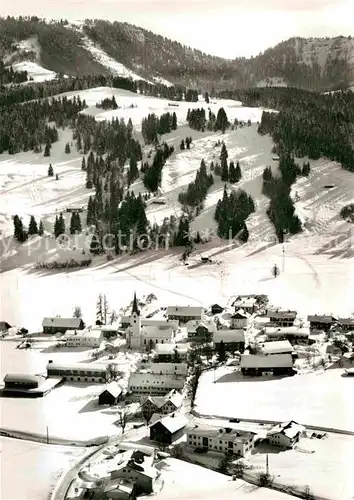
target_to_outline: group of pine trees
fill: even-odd
[[[5,65],[1,59],[0,62],[0,86],[5,85],[3,86],[10,84],[19,84],[27,81],[28,79],[28,75],[27,71],[14,71],[11,65],[8,69]]]
[[[233,161],[228,162],[228,152],[226,146],[224,142],[222,142],[221,150],[220,155],[220,165],[218,164],[214,166],[214,163],[212,166],[215,174],[221,176],[221,180],[225,182],[229,182],[232,184],[237,183],[242,178],[242,174],[240,166],[239,161],[236,162],[236,166]]]
[[[153,193],[157,192],[158,188],[161,184],[162,176],[162,169],[165,164],[168,157],[171,156],[174,151],[174,147],[169,145],[165,142],[160,146],[158,147],[154,156],[153,161],[151,165],[145,164],[143,166],[144,177],[143,178],[143,183],[147,190]]]
[[[188,109],[187,116],[187,121],[190,128],[200,131],[204,132],[206,129],[212,131],[222,131],[223,134],[230,125],[225,109],[222,107],[220,107],[216,116],[209,108],[208,121],[206,117],[206,113],[204,108]]]
[[[197,171],[195,180],[189,184],[186,191],[179,193],[178,197],[178,201],[183,205],[187,205],[191,207],[196,207],[200,209],[202,208],[202,204],[205,199],[207,195],[208,190],[214,182],[212,174],[208,174],[205,161],[202,158],[201,162],[200,167]]]
[[[106,98],[104,99],[100,102],[96,103],[96,107],[99,108],[106,110],[114,110],[118,108],[118,105],[114,96],[113,94],[112,98]]]
[[[175,112],[171,113],[168,112],[163,114],[159,117],[153,113],[142,119],[142,124],[141,129],[144,140],[146,144],[158,144],[158,136],[165,134],[177,129],[177,117]]]
[[[218,224],[218,236],[225,239],[232,238],[232,239],[236,238],[242,242],[247,242],[249,235],[247,227],[245,222],[249,215],[255,211],[255,205],[252,197],[242,190],[233,191],[229,194],[225,185],[222,199],[218,201],[215,211],[214,218]]]
[[[190,149],[190,145],[192,144],[192,137],[189,136],[184,139],[181,140],[180,146],[180,150]]]
[[[279,242],[283,242],[286,234],[296,234],[302,230],[301,221],[295,213],[295,208],[290,194],[292,185],[296,180],[298,175],[308,175],[310,167],[308,163],[304,163],[302,169],[296,164],[293,157],[289,154],[280,154],[279,165],[280,176],[274,176],[270,167],[266,168],[263,173],[263,193],[270,198],[270,203],[267,211],[267,215],[274,225],[277,237]]]
[[[18,215],[15,215],[13,219],[14,225],[14,237],[18,242],[23,243],[27,240],[29,236],[36,235],[43,236],[44,230],[42,219],[38,225],[33,215],[30,218],[28,229],[24,227],[22,220]]]

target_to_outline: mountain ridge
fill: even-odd
[[[36,38],[39,47],[36,62],[40,62],[49,70],[74,76],[92,74],[100,74],[107,75],[121,71],[126,75],[151,81],[164,80],[169,82],[208,91],[261,86],[288,86],[315,91],[330,91],[348,87],[354,80],[354,38],[341,36],[321,38],[292,37],[250,58],[240,57],[233,60],[207,54],[132,24],[117,21],[111,22],[97,19],[78,22],[63,20],[58,21],[41,19],[37,17],[26,17],[14,18],[0,18],[0,58],[7,58],[9,64],[13,63],[9,57],[18,43],[30,38]],[[17,51],[15,63],[28,58],[28,54]]]

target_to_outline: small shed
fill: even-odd
[[[224,310],[224,308],[220,305],[216,303],[211,306],[211,311],[213,315],[222,313]]]
[[[121,399],[122,393],[122,389],[120,385],[116,382],[114,381],[110,383],[109,383],[103,391],[99,396],[99,405],[108,405],[112,406],[117,404],[117,402]]]
[[[184,434],[184,430],[188,422],[188,420],[183,416],[175,416],[175,414],[172,415],[164,418],[154,423],[150,427],[150,439],[157,442],[164,444],[171,444],[178,439]]]

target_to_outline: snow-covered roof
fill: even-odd
[[[175,390],[173,390],[164,396],[152,396],[142,397],[141,402],[141,406],[145,405],[148,401],[152,403],[157,409],[161,409],[168,401],[172,402],[176,408],[179,408],[182,402],[183,398],[182,394]]]
[[[69,370],[82,372],[83,371],[98,372],[107,371],[107,367],[105,364],[93,363],[65,363],[49,362],[47,365],[47,370],[51,369],[61,371],[69,371]]]
[[[198,425],[187,427],[187,435],[196,435],[206,437],[220,437],[220,439],[227,439],[234,442],[247,441],[254,437],[255,433],[248,431],[230,428],[222,428],[209,425],[205,424],[201,425]]]
[[[74,333],[72,332],[74,331],[70,330],[69,331],[64,334],[66,335],[67,333],[70,338],[85,338],[100,339],[103,335],[103,333],[101,329],[87,329],[83,330],[79,330]]]
[[[66,328],[70,329],[81,328],[80,327],[82,323],[82,319],[80,318],[71,318],[55,317],[49,318],[51,317],[47,317],[43,319],[42,326],[45,327],[54,327]]]
[[[337,320],[337,318],[331,315],[310,315],[307,317],[307,321],[312,322],[318,322],[326,324],[330,324],[335,321]]]
[[[170,316],[180,316],[184,317],[191,316],[191,317],[198,316],[202,317],[203,313],[203,307],[201,306],[168,306],[167,309],[167,315]]]
[[[338,322],[343,325],[347,325],[349,326],[354,325],[354,318],[340,318],[339,317]]]
[[[165,325],[167,326],[148,326],[142,327],[141,332],[142,335],[147,337],[148,338],[164,338],[162,339],[168,338],[172,340],[174,332],[174,328],[171,326]]]
[[[100,327],[100,331],[101,329],[103,333],[105,331],[111,332],[112,331],[116,332],[118,328],[118,325],[115,323],[114,323],[110,325],[103,325]]]
[[[156,344],[155,349],[157,355],[165,355],[169,354],[173,355],[176,350],[180,354],[185,354],[188,352],[189,348],[189,344],[179,344],[167,343],[161,344],[163,343],[160,343]]]
[[[18,373],[9,373],[5,375],[4,379],[3,379],[5,383],[34,383],[38,385],[41,380],[38,376],[30,374]]]
[[[184,378],[178,378],[173,375],[163,375],[157,374],[136,372],[131,374],[129,380],[129,388],[134,387],[162,387],[172,389],[182,389],[184,384]]]
[[[297,315],[297,311],[293,311],[289,310],[288,311],[280,310],[276,309],[278,310],[269,310],[267,311],[267,315],[269,318],[280,319],[287,319],[287,318],[291,319],[295,319]]]
[[[242,298],[238,298],[232,303],[232,307],[236,307],[240,308],[247,307],[254,307],[254,306],[257,302],[256,298],[249,297],[246,297]]]
[[[109,481],[109,483],[105,486],[104,491],[104,493],[107,493],[113,491],[111,490],[116,490],[121,491],[130,495],[132,492],[134,488],[134,482],[130,480],[120,477]]]
[[[178,320],[171,320],[167,318],[165,319],[158,319],[142,318],[141,321],[141,326],[150,327],[171,327],[178,330],[179,324]]]
[[[202,327],[206,328],[208,332],[213,332],[216,328],[216,326],[213,320],[203,319],[202,321],[196,320],[190,320],[184,325],[187,330],[187,333],[194,333],[198,327]]]
[[[176,416],[173,414],[174,415],[165,417],[150,425],[150,427],[154,426],[159,423],[161,424],[172,434],[182,429],[188,424],[188,420],[185,416],[181,415]]]
[[[264,355],[254,355],[243,354],[241,357],[241,368],[269,368],[292,367],[293,363],[291,354],[275,354],[270,356]]]
[[[108,384],[102,392],[103,393],[107,391],[108,392],[114,397],[118,397],[122,392],[122,388],[116,381],[112,381],[112,382]]]
[[[296,436],[301,433],[305,430],[305,427],[301,425],[294,421],[288,421],[290,422],[281,423],[272,428],[268,433],[268,436],[281,433],[288,437],[289,439],[293,439]]]
[[[232,316],[231,314],[231,319],[246,319],[250,316],[241,309],[238,309]]]
[[[271,354],[286,353],[290,353],[294,350],[291,344],[288,340],[285,340],[281,341],[265,342],[259,346],[262,350],[264,354]]]
[[[223,330],[216,330],[213,335],[213,339],[214,343],[218,343],[222,341],[225,343],[240,342],[245,342],[245,333],[243,329],[227,329]]]
[[[265,333],[268,335],[273,335],[271,336],[280,335],[278,336],[285,335],[307,336],[311,333],[309,327],[293,326],[287,327],[265,326]]]

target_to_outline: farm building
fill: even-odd
[[[270,444],[274,446],[285,448],[293,448],[295,444],[299,441],[300,437],[304,436],[306,431],[305,427],[293,421],[288,421],[290,422],[282,423],[277,425],[268,432],[267,436]]]
[[[213,304],[211,307],[211,312],[213,315],[222,313],[224,311],[224,307],[220,306],[222,305],[217,304]]]
[[[247,328],[248,323],[249,319],[249,315],[242,311],[243,310],[239,310],[231,316],[231,328],[236,329],[243,329]]]
[[[296,326],[288,327],[273,327],[267,326],[264,328],[264,332],[267,337],[267,341],[274,341],[287,340],[293,345],[308,345],[309,343],[310,329],[307,327]]]
[[[328,331],[331,327],[331,326],[339,320],[335,317],[331,315],[310,315],[306,318],[310,324],[310,329],[313,330],[321,330]]]
[[[242,329],[227,329],[223,330],[215,330],[213,337],[213,342],[216,349],[220,346],[221,342],[223,342],[226,351],[230,351],[233,352],[238,351],[243,352],[245,348],[245,331]]]
[[[4,379],[5,389],[33,389],[38,388],[40,382],[40,378],[34,375],[25,374],[19,373],[10,373],[5,375]]]
[[[120,458],[117,469],[110,471],[111,481],[121,478],[131,481],[135,484],[135,495],[144,494],[142,493],[148,494],[152,493],[154,484],[157,476],[157,469],[153,467],[151,457],[145,457],[143,453],[137,451],[132,449],[133,450],[128,450],[122,454],[117,456]]]
[[[104,498],[107,498],[111,500],[132,500],[136,497],[135,494],[135,483],[130,480],[122,478],[118,478],[111,481],[105,486],[104,491]]]
[[[111,381],[113,382],[109,383],[99,396],[99,405],[108,405],[112,406],[117,404],[117,403],[120,399],[122,395],[122,389],[120,385],[115,381]]]
[[[206,343],[212,341],[213,334],[216,330],[216,326],[214,321],[204,319],[203,321],[193,320],[188,321],[185,325],[187,332],[188,339],[190,342],[201,343]]]
[[[353,331],[354,329],[354,318],[339,318],[338,321],[339,325],[341,326],[343,330],[347,332],[349,331]]]
[[[171,413],[175,411],[181,406],[183,398],[182,394],[175,390],[173,390],[164,396],[146,396],[142,397],[141,402],[141,409],[145,419],[149,421],[153,414],[158,414],[165,415]]]
[[[157,358],[159,362],[173,362],[177,360],[182,361],[186,361],[188,352],[190,348],[188,344],[179,344],[167,343],[169,344],[163,343],[165,344],[156,344],[155,349]]]
[[[243,375],[248,376],[275,375],[293,375],[295,372],[293,368],[293,360],[291,354],[258,355],[249,355],[245,354],[241,356],[241,370]]]
[[[101,383],[106,381],[107,377],[107,366],[103,364],[93,363],[73,363],[69,364],[59,363],[54,363],[50,360],[47,365],[47,377],[61,377],[68,381]]]
[[[294,325],[294,322],[297,316],[297,312],[295,311],[290,311],[292,310],[286,311],[277,309],[275,310],[267,310],[267,315],[269,318],[271,323],[273,323],[278,326],[281,327],[290,327]]]
[[[68,330],[80,330],[84,329],[84,321],[80,318],[66,318],[58,317],[50,318],[48,317],[43,319],[42,325],[43,329],[43,333],[49,334],[64,333]]]
[[[181,437],[184,433],[184,429],[188,422],[187,418],[181,415],[176,417],[174,413],[170,416],[164,417],[164,418],[150,425],[150,439],[157,442],[168,445],[171,444]]]
[[[101,329],[95,328],[96,329],[78,330],[69,330],[65,332],[66,346],[71,347],[78,347],[99,348],[102,343],[103,339],[103,333]]]
[[[282,341],[277,341],[265,342],[259,345],[259,348],[262,354],[270,355],[281,354],[289,353],[290,355],[293,351],[293,348],[291,344],[288,340],[280,340]]]
[[[60,379],[53,379],[49,380],[42,376],[19,373],[7,373],[4,378],[4,387],[2,391],[4,396],[13,397],[17,397],[36,398],[45,396],[49,392],[57,385],[60,383]]]
[[[196,425],[192,427],[188,427],[186,431],[187,435],[187,445],[194,448],[204,449],[225,454],[231,454],[243,457],[252,451],[254,447],[255,435],[253,432],[244,431],[228,428],[219,428],[208,425]]]
[[[185,323],[190,320],[195,320],[202,321],[204,317],[203,307],[199,306],[167,306],[167,315],[170,320],[177,320],[182,323]]]
[[[140,373],[136,372],[131,374],[129,380],[129,392],[134,394],[164,395],[174,389],[179,390],[183,390],[185,378],[172,375],[160,375],[148,373]]]

